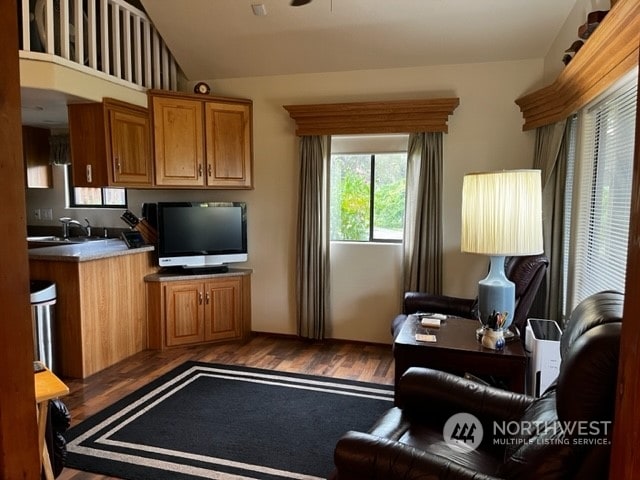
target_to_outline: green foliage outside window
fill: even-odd
[[[369,237],[370,197],[370,155],[346,155],[344,156],[333,156],[331,166],[331,240],[341,240],[367,241]]]
[[[391,183],[383,185],[376,189],[374,203],[376,207],[375,223],[374,227],[377,228],[402,231],[405,206],[405,183],[404,178]]]
[[[363,241],[400,241],[402,237],[404,210],[406,166],[406,153],[396,154],[354,155],[332,155],[331,172],[331,194],[330,207],[332,240]],[[371,226],[372,210],[374,219]],[[373,210],[371,205],[373,200]]]

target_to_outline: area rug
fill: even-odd
[[[130,480],[173,479],[312,479],[327,478],[333,469],[333,450],[338,439],[349,430],[366,431],[393,402],[393,386],[215,364],[188,362],[70,429],[66,434],[68,455],[66,465],[72,468]]]

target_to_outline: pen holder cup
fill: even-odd
[[[495,350],[501,350],[505,347],[504,330],[496,330],[488,328],[485,328],[483,332],[482,339],[482,345],[487,348]]]

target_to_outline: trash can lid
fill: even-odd
[[[54,282],[46,280],[30,280],[30,300],[31,304],[33,304],[45,302],[49,302],[56,299],[57,292],[56,291],[56,286]]]

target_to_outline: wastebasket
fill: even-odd
[[[40,361],[46,365],[50,370],[54,371],[56,367],[54,363],[55,354],[54,349],[54,331],[55,311],[54,307],[57,295],[55,283],[47,280],[31,280],[30,285],[30,298],[33,328],[34,352],[34,359]]]

